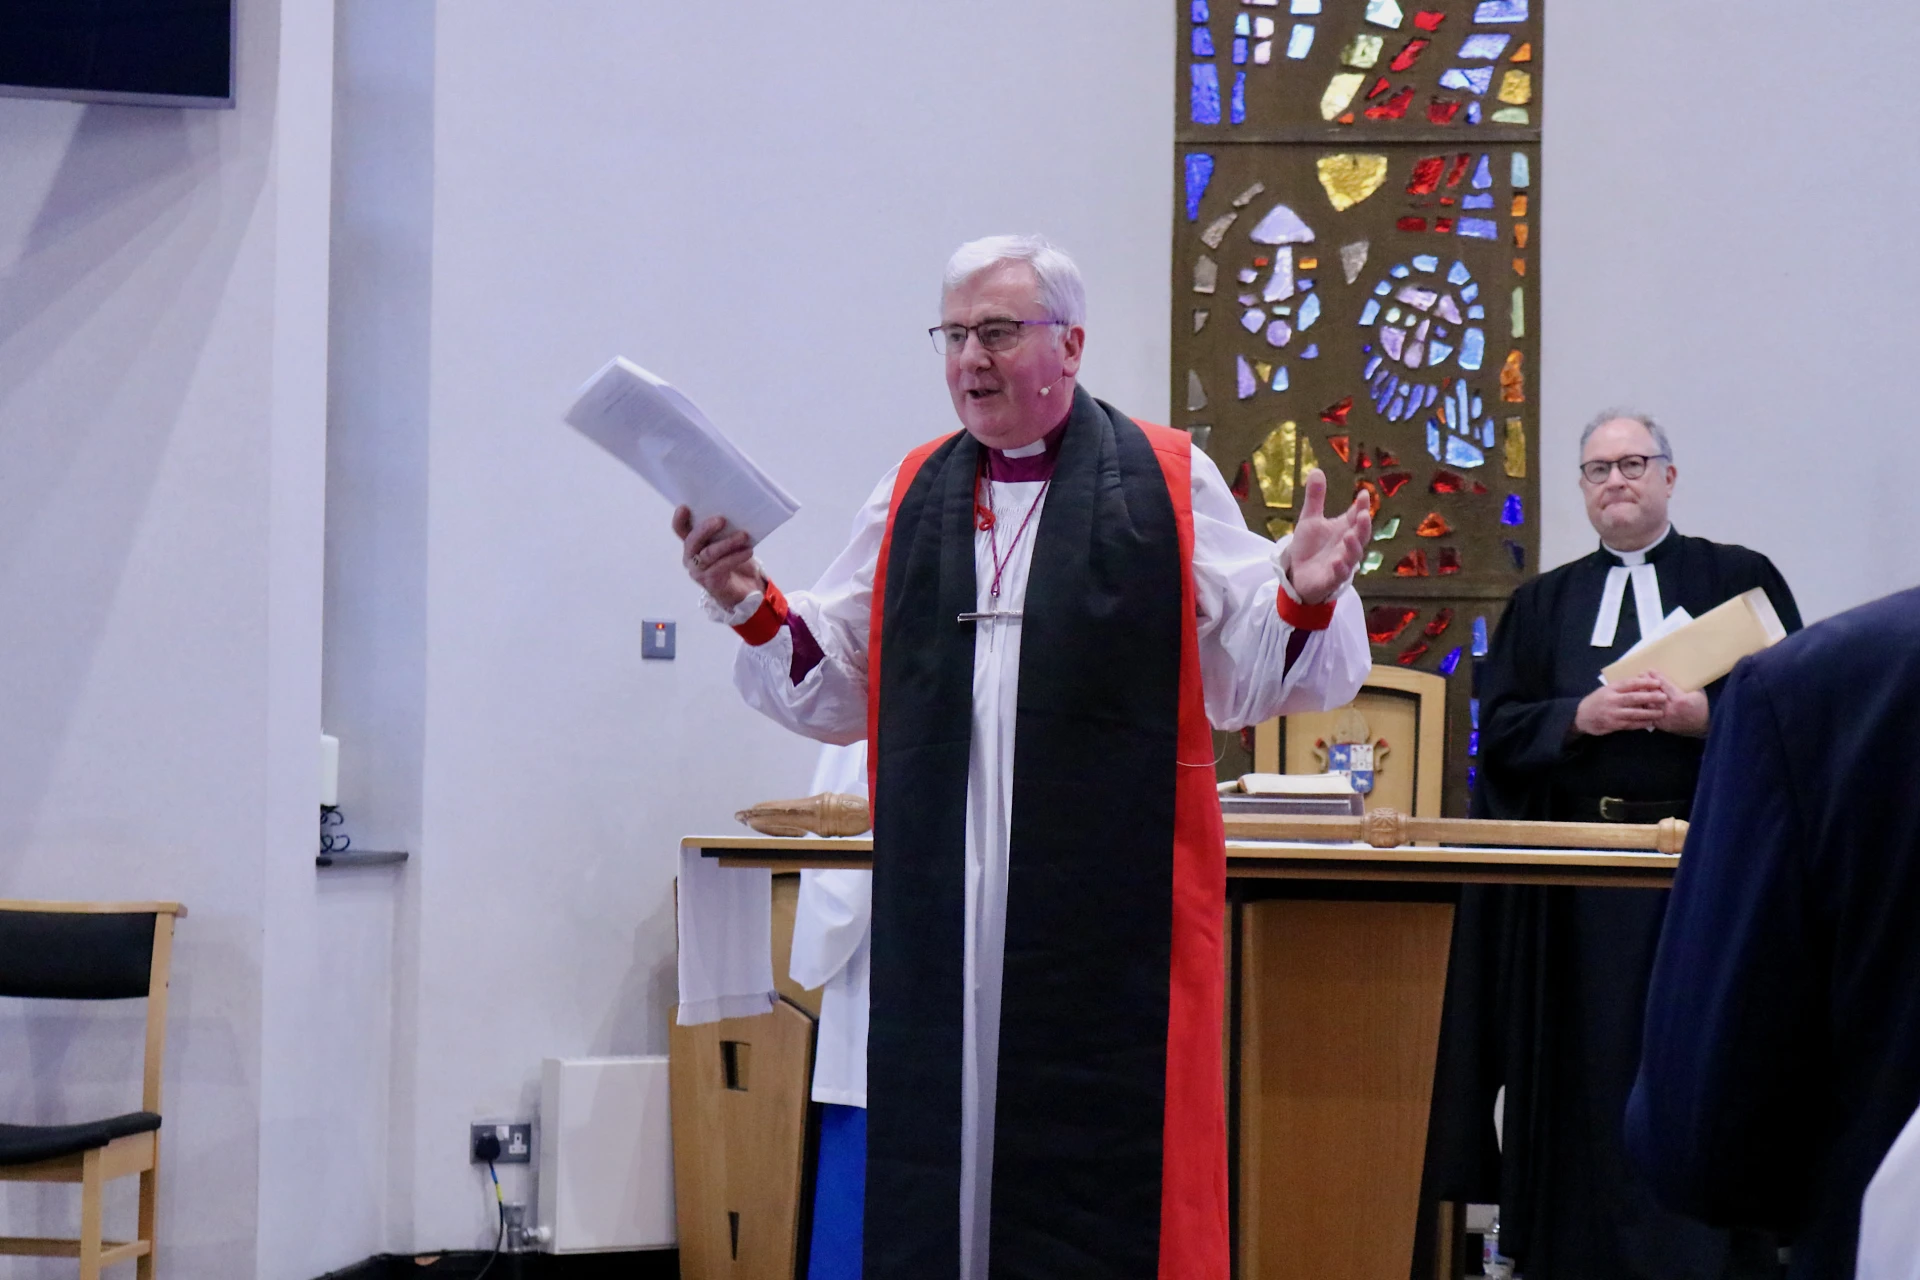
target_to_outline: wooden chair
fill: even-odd
[[[187,912],[176,903],[78,903],[0,901],[0,995],[19,998],[99,1000],[147,999],[142,1110],[86,1123],[62,1125],[0,1125],[0,1181],[79,1183],[83,1191],[79,1239],[0,1237],[0,1255],[78,1258],[80,1280],[97,1280],[106,1265],[136,1259],[138,1280],[153,1277],[162,1068],[170,961],[175,920]],[[104,1186],[108,1181],[139,1173],[138,1239],[112,1243],[102,1239]]]
[[[1385,806],[1420,817],[1441,817],[1445,751],[1447,680],[1437,675],[1392,665],[1374,665],[1360,692],[1348,706],[1327,712],[1299,713],[1265,722],[1255,727],[1254,770],[1260,772],[1315,773],[1327,767],[1315,753],[1316,742],[1333,740],[1337,721],[1349,710],[1359,712],[1367,723],[1369,742],[1385,739],[1390,748],[1377,771],[1374,790],[1365,797],[1366,807]]]

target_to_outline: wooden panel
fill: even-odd
[[[791,979],[789,973],[800,879],[798,872],[775,874],[772,878],[772,959],[776,990],[818,1020],[823,988],[818,988],[810,991]]]
[[[1384,757],[1377,746],[1373,789],[1363,798],[1367,808],[1390,807],[1404,813],[1415,813],[1418,766],[1419,699],[1397,693],[1364,688],[1349,706],[1365,718],[1368,742],[1386,742]],[[1316,754],[1316,743],[1330,739],[1336,721],[1347,713],[1348,707],[1332,711],[1299,713],[1287,717],[1285,773],[1318,773],[1326,770],[1324,746]],[[1440,759],[1432,760],[1437,782]]]
[[[1453,909],[1433,903],[1273,901],[1243,907],[1240,1139],[1240,1275],[1261,1280],[1337,1276],[1364,1280],[1403,1280],[1409,1275]]]
[[[670,1030],[670,1072],[676,1194],[681,1274],[689,1280],[787,1280],[796,1273],[800,1209],[814,1024],[809,1015],[783,999],[768,1014]]]

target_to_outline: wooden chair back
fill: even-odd
[[[1354,701],[1333,711],[1298,713],[1264,722],[1255,728],[1254,767],[1257,772],[1316,773],[1327,768],[1315,745],[1332,742],[1346,712],[1355,711],[1365,722],[1367,743],[1387,743],[1384,755],[1377,752],[1373,789],[1365,797],[1366,808],[1387,807],[1419,817],[1440,817],[1445,760],[1446,680],[1435,674],[1376,663]]]

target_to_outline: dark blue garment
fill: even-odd
[[[1859,1209],[1865,1186],[1920,1098],[1920,680],[1920,590],[1909,590],[1827,620],[1740,664],[1719,700],[1692,815],[1693,821],[1659,945],[1647,1003],[1642,1061],[1625,1120],[1628,1150],[1661,1200],[1705,1221],[1771,1228],[1791,1238],[1794,1277],[1849,1278],[1854,1272]]]
[[[859,1280],[862,1273],[862,1222],[865,1180],[867,1111],[862,1107],[822,1104],[808,1275],[809,1280]]]

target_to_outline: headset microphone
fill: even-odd
[[[1053,387],[1057,385],[1070,375],[1064,370],[1053,382],[1044,387],[1039,390],[1038,394],[1043,397],[1049,396]]]

